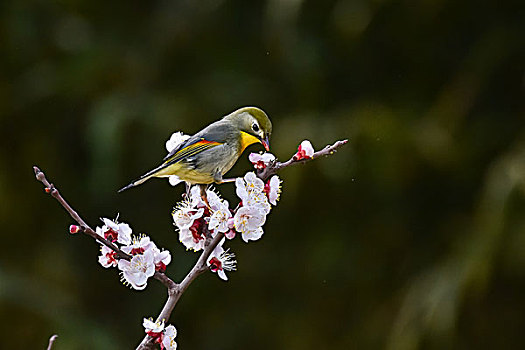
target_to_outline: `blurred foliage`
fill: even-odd
[[[525,341],[523,326],[525,322],[525,105],[525,26],[523,1],[398,1],[376,0],[163,1],[9,0],[0,3],[0,144],[0,218],[4,248],[0,260],[0,299],[2,348],[44,348],[51,333],[59,333],[55,349],[132,349],[142,337],[141,317],[157,315],[166,298],[164,287],[152,280],[144,292],[129,291],[120,284],[116,270],[105,270],[96,263],[98,247],[91,239],[66,233],[71,221],[60,206],[44,194],[31,169],[38,164],[87,221],[97,226],[99,217],[119,216],[138,232],[148,232],[160,246],[170,249],[174,258],[167,272],[180,280],[197,256],[183,250],[174,231],[169,213],[183,191],[159,179],[118,195],[115,190],[157,164],[164,155],[164,143],[176,129],[191,133],[242,105],[260,105],[273,119],[272,151],[283,160],[291,156],[301,140],[310,139],[317,148],[344,137],[351,140],[337,155],[283,171],[284,189],[279,207],[268,217],[263,240],[247,245],[237,239],[230,245],[237,254],[239,269],[226,284],[210,273],[198,279],[178,303],[171,320],[178,328],[180,349],[425,349],[520,348]],[[229,174],[238,175],[250,168],[245,156]],[[219,187],[226,198],[234,199],[232,186]]]

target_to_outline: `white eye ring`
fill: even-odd
[[[259,130],[259,127],[257,123],[254,123],[252,126],[252,130],[256,132],[259,132],[260,128]]]

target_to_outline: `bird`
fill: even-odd
[[[191,185],[200,185],[202,194],[208,185],[213,183],[220,184],[229,180],[222,178],[233,166],[246,148],[252,144],[259,143],[269,152],[269,139],[272,132],[272,123],[264,111],[256,107],[242,107],[214,122],[175,147],[164,159],[160,165],[140,177],[118,191],[120,192],[139,185],[154,177],[168,177],[174,174],[181,180],[186,182],[188,191]]]

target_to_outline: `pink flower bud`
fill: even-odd
[[[69,230],[69,231],[71,234],[75,234],[79,232],[81,229],[81,227],[77,225],[70,225]]]
[[[298,152],[293,157],[295,161],[306,159],[311,159],[314,153],[314,150],[312,145],[309,140],[304,140],[299,146],[298,148]]]
[[[235,230],[231,229],[229,231],[225,233],[225,236],[226,238],[231,240],[231,239],[235,238],[236,234]]]
[[[274,155],[270,153],[259,154],[255,153],[251,153],[249,156],[250,163],[251,161],[255,168],[260,170],[264,169],[271,163],[276,159]]]

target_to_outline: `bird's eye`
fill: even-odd
[[[252,126],[253,131],[257,132],[259,131],[259,127],[258,125],[254,123]]]

